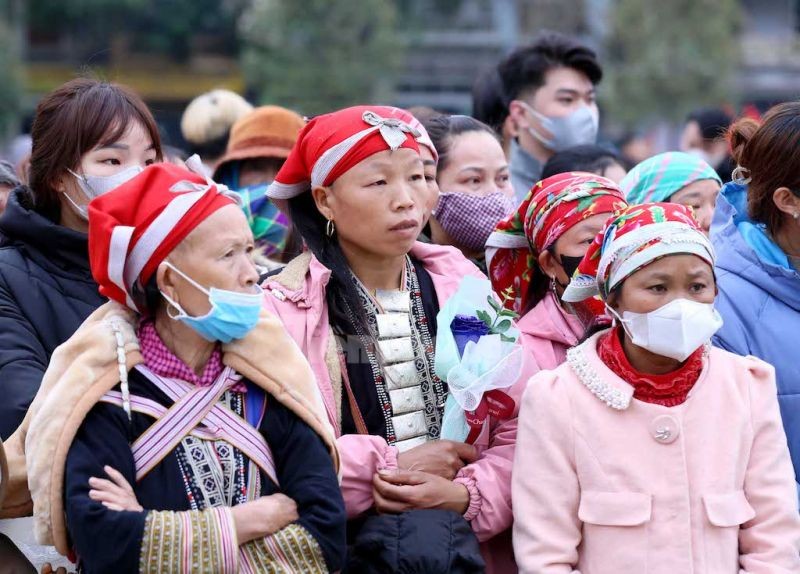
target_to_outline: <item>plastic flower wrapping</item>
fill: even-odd
[[[514,312],[503,308],[503,304],[495,297],[489,281],[469,276],[462,279],[457,291],[441,309],[437,317],[435,372],[448,386],[449,392],[444,411],[441,438],[462,442],[474,443],[490,415],[498,419],[506,419],[512,416],[516,403],[503,391],[517,382],[523,368],[523,351],[517,342],[520,333],[513,327]]]

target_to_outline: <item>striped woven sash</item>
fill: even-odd
[[[242,378],[227,366],[211,386],[199,387],[183,381],[160,377],[143,365],[134,367],[175,403],[169,408],[149,399],[131,395],[130,400],[131,410],[150,416],[157,419],[131,446],[136,468],[136,480],[139,481],[164,459],[188,434],[206,440],[224,440],[240,450],[252,461],[278,486],[278,482],[272,452],[262,434],[245,420],[219,401],[222,394]],[[124,403],[120,391],[109,391],[99,400],[120,406]]]

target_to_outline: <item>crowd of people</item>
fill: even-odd
[[[678,150],[637,158],[597,143],[600,116],[595,97],[604,72],[595,52],[570,37],[547,32],[509,55],[475,84],[473,117],[369,104],[312,117],[274,105],[256,107],[225,89],[201,95],[187,107],[180,125],[189,150],[165,145],[153,114],[138,95],[124,86],[90,79],[71,80],[40,100],[31,129],[30,152],[0,165],[0,518],[28,521],[39,543],[53,548],[81,572],[467,573],[800,574],[800,370],[791,359],[793,330],[800,322],[800,103],[780,103],[757,122],[707,108],[688,117]],[[13,540],[0,534],[0,571],[37,571]]]

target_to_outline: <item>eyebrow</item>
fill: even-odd
[[[574,225],[572,228],[578,230],[583,233],[590,233],[595,236],[599,233],[603,226],[598,227],[590,221],[584,220]],[[609,212],[609,218],[611,215]],[[601,211],[598,215],[602,213]]]
[[[373,160],[367,164],[370,169],[384,169],[391,168],[393,162],[386,160]]]
[[[101,145],[94,149],[97,150],[110,149],[117,149],[127,151],[130,149],[129,145],[116,142],[112,143]],[[155,150],[155,144],[151,144],[145,151]]]
[[[556,95],[568,95],[578,97],[582,95],[580,91],[576,89],[568,88],[561,88],[556,91]],[[586,92],[586,95],[592,95],[596,93],[595,87]]]
[[[377,159],[371,161],[367,164],[370,169],[376,170],[387,169],[391,170],[395,164],[392,160],[386,159]],[[418,162],[425,164],[425,162],[418,157],[412,157],[405,161],[404,165],[410,166]]]
[[[434,160],[430,159],[431,160],[423,160],[423,165],[428,166],[436,166],[437,164],[438,163]]]
[[[659,272],[647,277],[647,281],[655,281],[653,280],[668,281],[674,278],[671,274],[664,272]],[[704,269],[698,269],[694,271],[689,273],[688,276],[691,279],[695,279],[699,277],[705,276],[708,274],[708,270]]]
[[[689,274],[689,278],[693,278],[692,279],[707,275],[709,270],[705,269],[699,269],[695,271],[690,273]]]
[[[655,281],[653,280],[667,281],[672,279],[672,275],[668,273],[663,272],[659,272],[651,275],[647,277],[647,281]]]
[[[485,172],[484,168],[476,166],[468,166],[459,170],[459,174],[468,171],[475,171],[481,173]]]
[[[229,235],[216,236],[214,242],[218,251],[222,252],[227,251],[228,248],[246,246],[254,243],[247,237],[236,233],[232,233]]]

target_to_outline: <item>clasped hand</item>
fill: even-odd
[[[477,459],[477,452],[473,446],[447,440],[430,441],[398,456],[398,470],[381,470],[373,476],[373,494],[376,511],[383,513],[400,513],[415,509],[439,509],[450,510],[463,514],[469,506],[469,493],[465,486],[452,481],[460,469]]]

